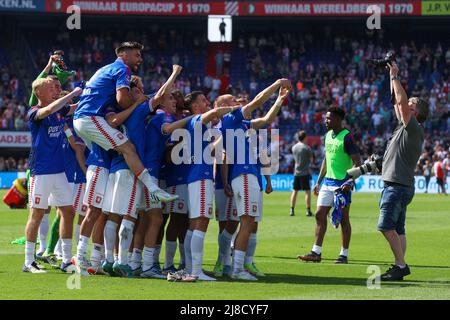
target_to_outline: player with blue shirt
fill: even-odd
[[[244,107],[240,115],[233,117],[230,115],[225,117],[222,121],[222,132],[227,155],[225,160],[233,165],[229,168],[233,197],[234,197],[239,221],[241,225],[235,240],[234,262],[232,278],[243,280],[258,280],[244,269],[244,262],[250,236],[255,227],[255,217],[260,216],[260,188],[258,180],[259,170],[257,164],[257,157],[251,149],[249,138],[249,129],[258,129],[266,124],[266,118],[255,119],[251,122],[246,121],[251,119],[251,114],[256,108],[266,102],[269,98],[276,90],[280,89],[279,96],[271,112],[265,117],[275,116],[274,110],[279,107],[291,88],[290,82],[286,79],[280,79],[256,96],[254,100]],[[216,107],[233,103],[232,98],[227,95],[219,97]],[[227,146],[228,140],[230,137],[234,139],[233,144],[235,150],[230,150]],[[227,245],[232,234],[225,228],[229,236],[221,245]],[[238,140],[239,135],[244,137]],[[229,189],[229,186],[223,188]],[[228,137],[231,132],[232,136]]]
[[[77,271],[83,275],[92,274],[103,274],[103,269],[101,265],[104,249],[104,231],[107,223],[109,228],[116,230],[117,226],[112,220],[108,225],[106,219],[106,215],[101,212],[108,212],[104,209],[110,206],[110,197],[113,191],[114,183],[114,175],[110,174],[111,158],[118,153],[112,150],[107,151],[93,142],[91,151],[86,161],[87,168],[87,183],[83,203],[88,206],[88,210],[80,228],[80,238],[77,249]],[[111,127],[117,127],[126,121],[141,101],[136,101],[130,108],[120,111],[114,105],[106,107],[106,119]],[[91,252],[91,268],[87,259],[87,250],[89,239],[92,235],[93,241],[93,249]],[[143,101],[147,99],[141,95]],[[111,189],[108,192],[108,183]]]
[[[148,172],[144,167],[136,152],[135,147],[127,138],[124,134],[110,125],[106,119],[106,110],[108,106],[118,104],[119,108],[126,109],[130,107],[135,101],[130,91],[131,71],[136,71],[142,62],[141,51],[144,47],[136,42],[123,42],[116,50],[117,60],[113,63],[103,67],[97,71],[87,83],[80,100],[79,105],[74,115],[74,126],[76,131],[88,145],[94,142],[105,150],[112,149],[123,155],[126,163],[135,176],[146,186],[150,193],[154,193],[164,202],[173,200],[173,198],[153,183]]]
[[[189,117],[175,121],[174,115],[176,112],[176,101],[171,91],[175,77],[181,72],[182,67],[174,65],[172,74],[167,83],[166,87],[159,90],[158,95],[161,95],[162,99],[158,106],[157,114],[150,119],[146,126],[146,138],[145,157],[144,164],[147,169],[156,183],[160,180],[160,172],[164,163],[163,161],[164,155],[171,133],[178,129],[184,128],[191,118]],[[163,222],[163,213],[161,203],[158,203],[146,208],[149,216],[149,221],[145,235],[143,255],[143,261],[141,277],[166,278],[162,273],[159,264],[159,252],[158,243],[162,242],[162,237],[159,236]],[[172,196],[178,198],[178,194]]]
[[[189,225],[188,206],[188,194],[186,181],[188,170],[188,165],[183,163],[179,164],[174,164],[171,162],[170,155],[172,149],[175,144],[182,143],[182,137],[177,141],[171,141],[166,150],[165,179],[167,192],[178,195],[178,199],[165,205],[163,209],[165,223],[169,219],[165,234],[166,239],[165,244],[165,253],[164,266],[162,274],[173,273],[177,271],[174,265],[174,259],[177,248],[177,239],[179,243],[180,263],[178,269],[183,270],[185,266],[184,239]],[[178,89],[172,93],[176,101],[176,112],[174,116],[176,120],[184,119],[189,113],[184,104],[184,97]],[[165,224],[164,222],[160,232],[164,235],[164,230]]]
[[[213,164],[202,158],[206,151],[211,148],[210,142],[212,142],[211,131],[212,123],[218,123],[221,118],[226,114],[237,110],[237,107],[233,107],[215,108],[210,110],[210,103],[201,91],[194,91],[187,95],[185,99],[185,104],[191,111],[194,116],[185,126],[189,133],[186,138],[190,140],[185,142],[190,146],[191,156],[186,158],[190,163],[187,179],[189,198],[189,214],[190,222],[189,229],[186,233],[184,244],[186,264],[186,272],[190,274],[198,280],[213,281],[217,279],[210,277],[203,273],[202,268],[204,249],[204,238],[208,227],[209,221],[213,216],[213,196],[214,192],[213,171]],[[202,139],[196,140],[199,135]]]
[[[71,260],[73,217],[73,210],[70,187],[65,174],[62,141],[64,137],[63,126],[58,114],[65,115],[72,111],[67,105],[68,101],[82,92],[81,88],[76,88],[69,94],[64,97],[60,98],[52,80],[44,78],[33,81],[32,87],[38,99],[38,105],[30,109],[28,115],[28,125],[30,129],[32,138],[32,145],[29,164],[31,172],[29,196],[31,213],[25,229],[26,236],[24,272],[39,273],[46,273],[40,269],[35,260],[35,244],[40,223],[48,206],[48,197],[52,195],[56,205],[62,211],[62,222],[60,226],[60,233],[62,241],[63,261],[61,270],[71,272]]]

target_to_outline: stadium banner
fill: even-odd
[[[4,11],[25,12],[42,12],[46,11],[45,0],[0,0],[0,11]]]
[[[431,15],[450,15],[450,0],[441,0],[439,1],[422,1],[422,15],[426,16]]]
[[[174,16],[201,15],[264,16],[367,16],[367,7],[371,5],[379,5],[382,15],[395,15],[416,16],[420,15],[423,5],[421,0],[402,0],[380,1],[373,0],[363,1],[282,1],[259,1],[255,2],[249,1],[187,1],[127,0],[105,1],[81,0],[47,0],[46,5],[46,12],[66,13],[69,6],[76,5],[80,7],[82,13],[95,14],[128,14],[151,15],[170,15]]]
[[[225,2],[222,1],[218,2],[208,1],[210,2],[198,1],[138,1],[124,0],[110,1],[70,0],[50,0],[46,2],[47,12],[66,13],[69,6],[76,5],[80,7],[81,13],[94,14],[128,14],[151,15],[171,15],[175,16],[192,15],[221,15],[225,14]]]
[[[379,6],[382,15],[397,15],[416,16],[421,15],[421,1],[417,0],[413,1],[322,1],[314,1],[296,2],[292,1],[280,2],[252,2],[248,3],[244,2],[240,3],[239,15],[268,16],[361,16],[368,15],[367,10],[368,6],[375,5]]]
[[[365,175],[360,177],[356,181],[355,186],[356,192],[379,193],[383,190],[384,183],[380,176],[372,175]],[[294,180],[294,176],[287,174],[279,174],[271,176],[272,186],[274,191],[292,191],[293,184]],[[415,176],[415,193],[425,193],[426,187],[425,177],[421,176]],[[428,193],[436,194],[438,189],[436,178],[432,177],[430,180],[428,188]],[[311,188],[315,185],[318,175],[312,175]],[[446,187],[447,191],[450,186],[450,178],[447,176]],[[265,189],[266,183],[265,179],[263,177],[263,189]]]
[[[4,131],[0,131],[0,148],[9,148],[13,147],[26,148],[30,148],[32,139],[31,138],[31,133],[29,132]]]
[[[12,186],[14,181],[18,178],[26,178],[26,173],[24,172],[0,172],[0,188],[5,189],[5,188],[8,189]]]

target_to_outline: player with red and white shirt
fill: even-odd
[[[25,230],[26,236],[24,272],[39,273],[45,273],[34,260],[36,239],[39,225],[48,206],[48,199],[51,194],[56,205],[61,211],[62,215],[60,227],[60,234],[62,243],[63,259],[61,271],[72,272],[71,260],[73,217],[72,194],[65,172],[62,146],[64,137],[63,124],[60,117],[74,111],[66,104],[74,97],[80,95],[83,90],[76,88],[69,94],[60,98],[52,80],[44,78],[35,80],[32,85],[33,89],[38,99],[38,105],[30,109],[28,116],[28,125],[30,129],[32,138],[32,145],[29,164],[31,172],[29,196],[31,212]]]

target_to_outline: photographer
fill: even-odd
[[[391,88],[395,98],[394,108],[399,124],[393,133],[388,142],[382,165],[382,178],[385,183],[379,204],[380,214],[378,225],[378,230],[383,233],[390,246],[395,258],[395,264],[385,273],[381,275],[381,281],[398,281],[410,274],[410,270],[404,259],[406,250],[405,222],[407,205],[411,202],[415,192],[414,183],[414,171],[421,153],[424,140],[423,122],[427,119],[429,110],[428,103],[417,97],[408,98],[398,76],[399,70],[397,64],[393,61],[386,64],[390,70]]]

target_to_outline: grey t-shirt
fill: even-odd
[[[406,128],[401,122],[400,124],[393,133],[389,141],[383,158],[382,177],[384,181],[397,183],[408,186],[414,186],[414,174],[417,163],[421,153],[424,140],[424,132],[422,127],[414,116],[412,116]]]
[[[309,175],[310,173],[310,162],[312,154],[311,148],[307,145],[301,142],[296,143],[292,148],[292,152],[294,157],[295,163],[295,175],[298,176]]]

